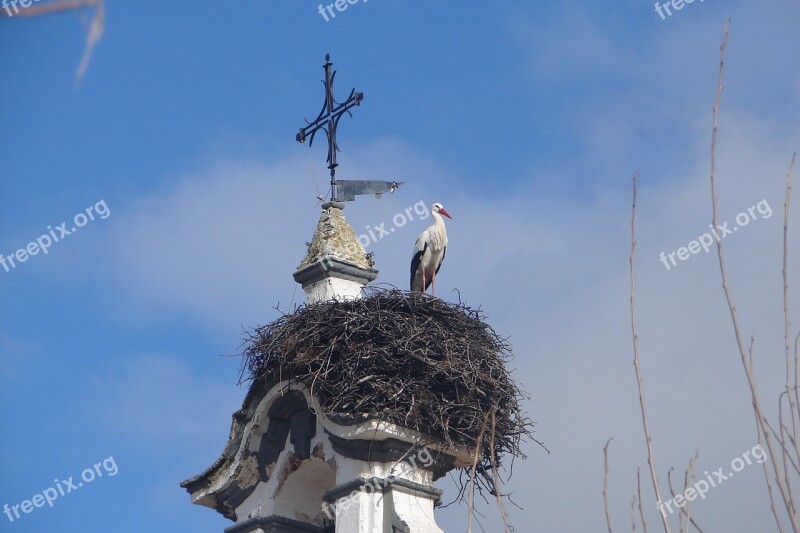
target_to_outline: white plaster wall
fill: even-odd
[[[347,458],[336,454],[337,474],[337,485],[360,477],[367,478],[373,477],[387,478],[392,475],[398,478],[402,478],[417,483],[428,485],[433,485],[433,472],[419,468],[415,468],[403,462],[399,463],[391,462],[384,463],[378,462],[368,462]]]
[[[336,513],[336,530],[349,533],[384,533],[389,524],[384,523],[386,495],[379,493],[360,492],[352,496],[346,496],[337,500]],[[433,501],[403,492],[395,488],[392,492],[394,500],[394,509],[397,515],[409,526],[411,533],[445,533],[435,522]]]
[[[395,511],[399,517],[405,521],[409,526],[412,533],[444,533],[436,523],[434,513],[434,501],[405,492],[403,488],[399,487],[395,487],[393,491]]]
[[[289,475],[275,494],[274,505],[274,513],[301,521],[321,525],[322,501],[323,493],[335,485],[335,474],[330,465],[317,458],[313,457],[311,459],[303,461],[299,469]]]
[[[315,282],[304,287],[308,303],[318,303],[334,299],[343,300],[351,300],[360,297],[363,284],[354,281],[331,277]]]

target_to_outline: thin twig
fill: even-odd
[[[795,471],[800,475],[800,470],[795,462],[789,453],[787,449],[784,449],[784,454]],[[769,422],[765,420],[766,425],[775,438],[780,442],[781,437],[772,426]],[[780,398],[782,398],[785,393],[784,390],[779,398],[779,409],[781,403]],[[784,424],[783,429],[784,429],[783,433],[788,433],[788,429]],[[791,435],[787,435],[790,440],[792,439]],[[788,476],[788,471],[786,471],[784,475]]]
[[[635,263],[636,241],[636,204],[638,172],[633,177],[633,194],[631,228],[630,282],[631,321],[634,353],[634,364],[637,380],[640,404],[648,457],[648,463],[655,494],[659,505],[662,501],[654,461],[652,438],[650,433],[644,395],[644,387],[639,363],[638,338],[636,320],[635,295]],[[659,512],[666,533],[670,532],[669,524],[663,512]]]
[[[641,492],[640,469],[641,468],[637,467],[637,487],[638,501],[639,511],[642,523],[643,532],[647,533],[647,523],[644,514],[642,504]]]
[[[478,460],[482,446],[483,436],[488,420],[490,414],[488,411],[484,418],[482,426],[475,445],[475,451],[472,465],[470,471],[470,476],[468,486],[469,487],[467,495],[468,501],[467,505],[468,509],[468,520],[467,533],[472,533],[472,518],[474,507],[475,476]]]
[[[608,476],[609,472],[608,463],[608,448],[614,437],[610,437],[603,449],[604,457],[604,474],[603,493],[604,507],[607,526],[609,533],[613,533],[611,523],[608,500]],[[635,528],[635,521],[634,523],[634,530]]]
[[[798,415],[798,394],[797,390],[798,382],[798,362],[796,356],[794,360],[794,399],[790,390],[790,374],[791,344],[790,338],[791,332],[791,324],[789,312],[788,253],[788,227],[791,193],[792,172],[796,157],[796,152],[793,156],[786,175],[783,234],[783,264],[782,268],[784,309],[786,365],[786,390],[792,423],[792,439],[796,456],[800,461],[800,448],[798,448],[798,438],[797,431],[800,424],[800,415]]]
[[[777,526],[780,533],[783,533],[783,529],[779,515],[776,508],[773,490],[766,462],[765,460],[762,464],[770,502],[770,507]],[[753,375],[754,371],[752,355],[753,351],[754,337],[751,337],[751,341],[749,349],[749,370],[751,375]],[[763,450],[762,432],[757,431],[757,444]],[[757,414],[754,409],[753,413],[757,426],[759,424]]]
[[[676,494],[673,487],[671,479],[671,474],[675,467],[670,467],[668,471],[667,476],[668,486],[672,500],[675,504],[679,511],[679,533],[683,533],[682,519],[683,513],[682,514],[683,509],[677,504],[677,499]],[[663,510],[659,509],[661,511]]]
[[[799,330],[794,342],[794,350],[795,372],[795,386],[794,388],[796,404],[798,407],[798,416],[800,420],[800,398],[798,395],[798,383],[797,379],[798,363],[798,341],[800,341],[800,332]],[[800,459],[800,450],[798,450],[798,456]]]
[[[691,485],[694,485],[695,478],[695,474],[696,466],[699,455],[699,450],[696,450],[695,456],[690,460],[688,469],[687,470],[687,478],[690,473],[691,477]],[[693,525],[702,533],[702,530],[695,524],[690,512],[690,507],[687,502],[686,510],[687,526],[687,531],[689,531],[689,524]],[[690,484],[688,480],[685,480],[685,493],[688,488],[689,484]]]
[[[505,533],[509,533],[510,531],[508,516],[502,501],[502,496],[500,492],[500,485],[501,481],[497,471],[497,465],[495,447],[495,431],[496,427],[495,412],[493,409],[491,416],[492,429],[490,441],[490,453],[493,476],[494,491],[499,509],[504,523]]]
[[[688,520],[686,526],[686,531],[690,531],[688,527],[689,523],[695,527],[699,533],[703,533],[703,531],[697,524],[694,519],[688,513],[688,509],[685,509],[677,505],[675,501],[676,495],[672,486],[671,479],[671,472],[675,468],[671,467],[668,472],[668,486],[673,500],[676,504],[676,507],[679,511],[679,523],[681,528],[683,531],[682,518],[685,514]],[[686,495],[686,483],[683,494]],[[686,505],[688,508],[688,500],[683,499],[686,501]]]
[[[779,395],[778,408],[778,416],[780,435],[775,434],[774,429],[770,428],[776,439],[780,444],[782,452],[782,462],[784,473],[784,477],[790,500],[793,502],[793,497],[788,467],[790,462],[796,471],[797,467],[793,460],[786,442],[787,435],[790,441],[794,441],[792,435],[788,435],[788,429],[784,423],[783,418],[782,400],[784,393],[791,400],[791,390],[786,390]],[[794,425],[793,409],[790,409],[790,413]],[[768,422],[765,420],[768,426]]]

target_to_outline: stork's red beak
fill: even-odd
[[[452,219],[452,217],[444,208],[440,208],[438,212],[442,215],[443,215],[451,219]]]

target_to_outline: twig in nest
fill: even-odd
[[[480,445],[483,439],[483,435],[488,421],[489,413],[487,412],[484,418],[482,426],[477,441],[478,445],[476,445],[472,465],[470,469],[470,476],[468,485],[468,505],[468,522],[467,533],[471,533],[472,529],[472,517],[474,509],[475,474],[480,450]]]

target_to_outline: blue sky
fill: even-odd
[[[659,468],[681,470],[699,447],[702,468],[716,469],[756,444],[748,399],[712,254],[701,253],[667,271],[657,257],[695,239],[709,224],[708,151],[723,23],[732,17],[719,139],[721,219],[730,219],[764,199],[775,212],[725,242],[746,331],[759,339],[763,388],[770,402],[781,378],[782,314],[780,258],[784,174],[800,142],[800,76],[798,72],[800,5],[791,0],[693,2],[662,21],[649,0],[481,3],[361,1],[325,23],[314,2],[123,2],[107,0],[105,33],[78,88],[73,76],[83,49],[85,19],[77,13],[0,20],[0,149],[0,252],[7,256],[102,200],[111,212],[0,276],[0,504],[14,505],[111,456],[119,469],[12,523],[0,515],[0,531],[219,531],[231,524],[210,510],[192,505],[178,483],[208,467],[225,447],[231,416],[247,392],[238,385],[238,351],[244,328],[268,322],[303,298],[291,277],[313,232],[326,182],[324,142],[309,149],[293,139],[304,118],[315,117],[322,102],[321,67],[328,51],[338,71],[336,93],[343,98],[354,87],[365,93],[364,104],[340,124],[340,177],[406,181],[392,197],[359,199],[344,211],[358,233],[421,201],[443,203],[451,214],[450,246],[437,293],[451,300],[456,287],[470,304],[483,307],[497,331],[509,336],[517,354],[515,375],[533,395],[527,408],[551,454],[531,445],[507,487],[522,508],[510,512],[520,531],[594,531],[602,528],[602,445],[613,435],[611,492],[614,520],[626,529],[636,466],[646,467],[627,316],[631,175],[640,170],[639,256],[640,340]],[[751,466],[694,506],[693,514],[706,529],[752,532],[770,521],[761,472]],[[417,220],[373,245],[381,282],[405,287],[413,241],[430,221]],[[466,509],[452,505],[436,517],[446,531],[464,531]],[[484,506],[486,531],[499,531],[498,515]],[[443,479],[446,500],[455,486]]]

